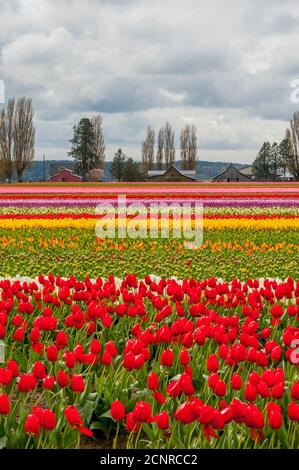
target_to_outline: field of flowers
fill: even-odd
[[[3,185],[0,189],[0,448],[69,448],[105,443],[111,447],[148,448],[299,448],[299,392],[298,365],[299,325],[299,184],[197,184]],[[131,202],[145,204],[139,223],[148,231],[150,205],[154,202],[203,204],[203,242],[196,250],[185,249],[183,238],[164,237],[150,238],[98,238],[94,232],[99,216],[94,209],[100,202],[116,206],[117,196],[124,196]],[[171,223],[174,228],[180,222],[173,216]],[[128,216],[124,222],[126,228],[132,219]]]

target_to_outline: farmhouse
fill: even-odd
[[[148,171],[146,180],[152,182],[196,182],[196,174],[195,170],[181,170],[177,168],[173,163],[168,169],[164,170],[152,170]]]
[[[240,169],[236,168],[233,164],[230,164],[226,169],[212,179],[212,182],[248,182],[253,181],[252,168],[253,167],[247,167],[243,169],[238,170]]]
[[[50,177],[49,181],[52,182],[81,182],[81,178],[80,176],[75,174],[73,169],[73,165],[55,166],[53,163],[50,168]]]

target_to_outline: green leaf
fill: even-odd
[[[100,418],[110,418],[112,419],[110,408],[109,410],[104,413],[105,414],[100,415]]]
[[[2,449],[6,447],[7,443],[7,436],[4,436],[0,438],[0,449]]]

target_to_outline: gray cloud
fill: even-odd
[[[7,96],[32,95],[36,111],[37,143],[37,156],[44,152],[49,156],[61,158],[67,154],[73,124],[83,116],[99,112],[103,113],[105,134],[109,159],[116,147],[122,146],[139,159],[140,147],[147,125],[151,125],[157,130],[167,119],[172,123],[178,140],[180,128],[187,122],[194,122],[198,128],[202,158],[219,158],[222,150],[225,160],[230,149],[233,155],[238,151],[239,161],[251,161],[265,139],[279,140],[283,137],[284,129],[297,106],[290,101],[292,79],[299,78],[297,51],[299,35],[299,6],[296,0],[252,0],[246,3],[235,0],[151,0],[0,0],[1,23],[0,36],[0,79],[5,80]]]

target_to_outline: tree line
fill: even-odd
[[[90,118],[82,118],[79,123],[73,126],[73,136],[70,140],[71,145],[71,149],[68,153],[74,160],[76,173],[81,176],[84,180],[88,179],[92,170],[100,169],[102,170],[104,166],[105,156],[105,147],[102,123],[103,121],[101,115],[98,114],[89,119]]]
[[[279,144],[275,142],[271,144],[270,142],[264,142],[252,166],[252,170],[255,177],[257,179],[268,181],[278,181],[286,178],[288,172],[292,175],[295,180],[299,181],[299,112],[296,112],[290,122],[290,127],[286,129],[285,136],[283,140]]]
[[[176,155],[175,140],[175,135],[169,122],[166,122],[165,126],[161,127],[158,133],[157,144],[156,151],[155,148],[155,131],[150,127],[148,127],[145,139],[141,145],[141,152],[143,171],[146,176],[148,171],[153,169],[162,170],[164,166],[167,168],[175,162]],[[180,131],[180,149],[181,165],[183,170],[195,170],[198,157],[197,136],[197,128],[193,125],[187,125]]]
[[[35,148],[35,129],[33,125],[34,112],[31,98],[21,97],[17,101],[13,98],[8,100],[7,107],[1,110],[0,117],[0,177],[5,180],[11,182],[13,173],[16,172],[18,182],[22,181],[22,176],[25,169],[30,165],[34,158]]]

